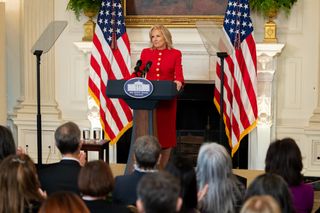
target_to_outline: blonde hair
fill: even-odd
[[[152,32],[155,30],[159,30],[163,36],[165,40],[167,48],[169,49],[173,48],[172,37],[172,36],[169,30],[165,26],[161,25],[155,25],[150,29],[149,33],[149,36],[152,50],[154,47],[152,43]]]
[[[254,196],[248,199],[244,204],[240,212],[241,213],[281,213],[279,205],[276,200],[272,197],[268,195],[261,195],[259,196]]]

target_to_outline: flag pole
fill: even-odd
[[[222,145],[226,147],[223,142],[223,137],[224,131],[223,129],[224,125],[224,121],[223,117],[224,113],[224,102],[223,98],[224,94],[224,62],[225,58],[229,55],[225,52],[217,52],[217,57],[219,57],[221,66],[221,74],[220,81],[221,79],[220,88],[220,98],[219,102],[220,108],[220,112],[219,129],[219,141],[220,145]]]

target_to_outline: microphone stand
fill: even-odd
[[[141,71],[141,78],[145,78],[146,72],[145,71]]]
[[[153,110],[148,110],[148,133],[149,135],[153,135],[154,134],[153,127]],[[142,75],[141,73],[141,78],[146,78],[146,73],[149,71],[150,67],[146,67],[141,71]]]

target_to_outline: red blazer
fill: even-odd
[[[147,63],[151,60],[152,64],[145,77],[150,80],[177,80],[183,83],[184,81],[183,73],[182,68],[182,55],[180,51],[172,48],[173,49],[156,50],[149,48],[147,48],[142,50],[140,59],[142,60],[141,70],[144,70]]]

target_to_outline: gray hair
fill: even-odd
[[[161,150],[161,148],[157,138],[153,136],[147,135],[146,136],[142,136],[136,139],[135,143],[134,144],[134,152],[136,160],[137,163],[140,168],[148,169],[152,169],[156,166]]]
[[[201,202],[201,208],[204,212],[219,213],[225,213],[234,212],[237,200],[241,196],[237,185],[237,181],[235,177],[232,172],[232,162],[230,156],[224,147],[218,144],[214,143],[208,143],[202,145],[200,149],[197,161],[197,175],[198,185],[199,189],[203,189],[206,184],[208,184],[208,191],[207,193]]]

